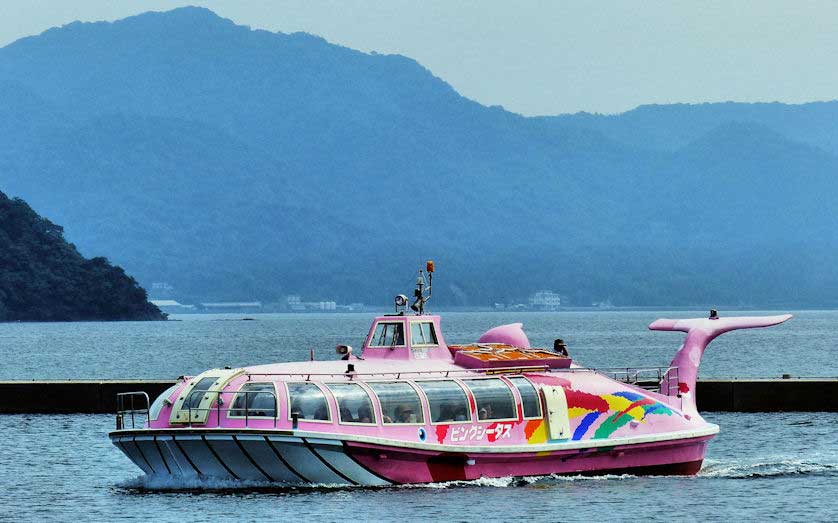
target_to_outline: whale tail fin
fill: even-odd
[[[668,395],[679,395],[682,399],[682,409],[686,411],[696,411],[695,396],[695,387],[701,358],[706,348],[712,340],[722,334],[733,330],[766,327],[780,324],[793,317],[789,314],[769,316],[719,317],[711,310],[711,317],[678,320],[668,319],[658,319],[648,326],[650,330],[663,331],[680,331],[688,333],[684,342],[669,366],[678,370],[673,373],[668,373],[661,382],[661,393]]]

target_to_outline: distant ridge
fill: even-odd
[[[153,305],[147,301],[145,291],[119,267],[112,266],[105,258],[85,259],[63,239],[62,228],[39,216],[22,200],[9,198],[0,191],[0,321],[63,321],[86,320],[162,320],[166,317]]]
[[[410,272],[424,258],[438,259],[437,305],[487,305],[526,300],[528,293],[547,288],[560,292],[569,306],[609,301],[616,306],[745,303],[757,306],[838,306],[838,215],[829,210],[838,197],[838,101],[809,104],[720,104],[645,106],[614,117],[584,114],[528,118],[469,100],[415,61],[403,56],[370,54],[331,44],[318,36],[251,31],[200,7],[138,15],[114,22],[75,23],[14,42],[0,50],[0,185],[67,227],[67,235],[85,253],[106,253],[146,285],[166,281],[180,301],[277,301],[287,294],[302,294],[306,299],[389,304],[392,293],[410,290]]]

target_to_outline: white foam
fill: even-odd
[[[164,475],[141,475],[116,485],[121,488],[158,491],[189,490],[215,491],[222,490],[247,490],[268,489],[272,490],[323,489],[345,489],[348,485],[340,484],[289,484],[265,481],[240,480],[212,478],[187,478]]]
[[[747,478],[798,475],[806,475],[826,473],[838,473],[838,463],[825,463],[799,460],[783,457],[772,457],[760,459],[727,461],[707,459],[697,476],[709,478]]]

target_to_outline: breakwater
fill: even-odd
[[[761,412],[804,411],[819,411],[838,412],[838,378],[749,378],[745,379],[711,379],[699,380],[696,391],[699,410],[704,411]],[[121,392],[144,391],[153,399],[175,382],[170,380],[63,380],[59,381],[0,381],[0,413],[114,413],[116,409],[116,394]]]

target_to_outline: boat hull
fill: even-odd
[[[571,475],[630,474],[637,475],[691,475],[698,472],[712,435],[605,447],[562,449],[534,452],[471,452],[464,448],[443,452],[322,437],[301,436],[271,431],[224,432],[220,431],[156,431],[139,430],[112,432],[111,441],[147,475],[191,479],[215,479],[300,485],[343,485],[384,486],[396,484],[475,480],[482,478],[538,476],[554,474]]]

